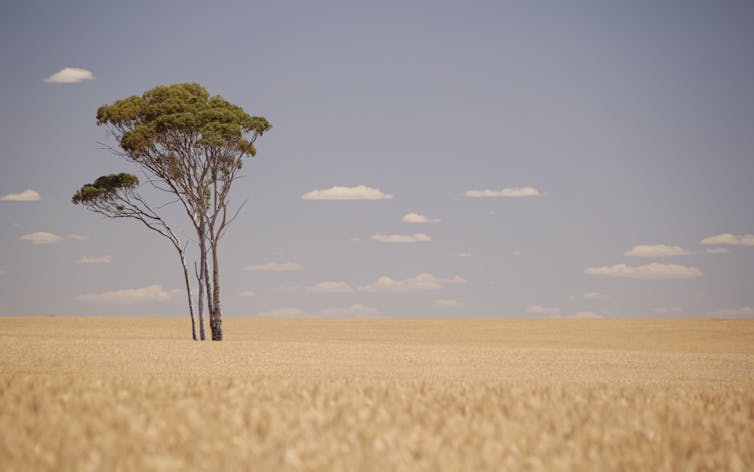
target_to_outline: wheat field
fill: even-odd
[[[555,319],[225,319],[226,342],[200,344],[186,339],[190,327],[185,319],[127,318],[20,317],[0,319],[0,465],[7,471],[50,470],[722,470],[754,470],[754,320],[653,319],[599,320]]]

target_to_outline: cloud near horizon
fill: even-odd
[[[743,317],[754,316],[754,309],[748,305],[743,307],[734,309],[720,309],[710,312],[710,315],[718,317]]]
[[[28,241],[36,245],[52,244],[57,243],[63,240],[63,238],[55,234],[47,232],[41,231],[22,235],[19,239],[24,241]]]
[[[112,262],[112,256],[108,255],[98,257],[83,257],[75,261],[80,264],[104,264]]]
[[[393,195],[386,194],[379,189],[361,185],[351,187],[341,186],[335,186],[328,189],[310,191],[301,196],[303,200],[385,200],[394,198]]]
[[[556,315],[560,315],[561,311],[558,307],[547,307],[539,305],[532,305],[525,308],[526,314],[537,314],[554,316]]]
[[[618,264],[610,266],[592,267],[585,269],[584,273],[588,275],[601,275],[606,276],[639,279],[684,279],[700,277],[703,275],[702,271],[695,267],[671,264],[653,263],[640,266],[631,266],[624,264]]]
[[[19,193],[12,193],[4,195],[0,197],[0,201],[14,201],[18,202],[25,201],[23,202],[33,201],[37,201],[41,200],[41,195],[36,191],[31,189],[27,189]]]
[[[95,293],[89,293],[76,296],[75,300],[79,301],[105,303],[114,303],[131,304],[149,302],[163,302],[168,301],[177,295],[184,293],[184,291],[179,289],[167,290],[163,290],[162,285],[154,284],[141,288],[125,289]]]
[[[269,271],[274,272],[295,271],[299,271],[303,270],[303,266],[299,264],[289,261],[281,263],[275,262],[271,262],[263,264],[255,265],[248,265],[243,268],[244,271]]]
[[[428,290],[438,290],[448,285],[465,284],[467,281],[458,275],[448,278],[437,277],[429,273],[421,273],[416,276],[398,280],[385,276],[381,276],[374,282],[368,285],[358,288],[359,291],[379,293],[384,292],[406,292]]]
[[[94,80],[94,77],[91,71],[85,69],[73,67],[66,67],[43,80],[44,82],[51,83],[64,83],[68,84],[75,83],[79,83],[86,80]]]
[[[325,281],[304,289],[305,292],[311,294],[340,293],[351,293],[355,291],[349,284],[344,282],[330,281]]]
[[[527,197],[540,196],[541,194],[539,190],[530,186],[526,186],[524,187],[518,187],[504,188],[500,190],[493,190],[489,189],[479,190],[469,190],[465,192],[465,197],[476,198],[490,198],[505,197],[514,198]]]
[[[624,256],[645,258],[664,257],[691,255],[692,252],[677,246],[673,246],[662,244],[657,244],[655,245],[637,245],[624,253]]]
[[[373,240],[383,243],[399,244],[423,242],[431,242],[431,237],[423,233],[415,233],[406,235],[402,234],[377,234],[372,236]]]
[[[433,302],[433,306],[440,308],[461,308],[466,306],[466,304],[458,300],[452,299],[435,299]]]
[[[705,245],[725,245],[748,246],[754,246],[754,234],[735,235],[730,233],[724,233],[717,235],[708,237],[703,239],[700,244]]]

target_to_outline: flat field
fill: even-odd
[[[187,319],[36,317],[0,318],[0,468],[9,471],[46,470],[709,470],[754,470],[754,320],[648,319],[613,320],[433,319],[281,319],[227,318],[224,323],[226,341],[197,343],[187,339],[190,331]]]

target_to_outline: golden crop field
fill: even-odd
[[[754,470],[754,320],[651,319],[609,320],[549,319],[225,319],[226,341],[198,343],[186,339],[190,327],[186,319],[23,317],[0,319],[0,465],[6,471],[51,470],[731,470]]]

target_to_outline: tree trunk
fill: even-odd
[[[204,299],[203,301],[205,290],[204,279],[206,279],[206,243],[204,222],[202,222],[197,232],[198,234],[200,254],[199,273],[197,277],[199,286],[198,305],[198,309],[200,328],[200,338],[202,341],[206,340],[204,317]]]
[[[217,241],[212,241],[211,244],[212,248],[213,270],[213,307],[210,314],[210,323],[212,338],[213,341],[221,341],[223,338],[222,322],[220,304],[219,266],[218,261]]]
[[[192,337],[195,342],[197,337],[195,321],[194,316],[193,305],[191,292],[188,271],[184,255],[182,251],[179,251],[180,260],[183,268],[185,284],[187,293],[188,303],[191,321],[192,333]]]

